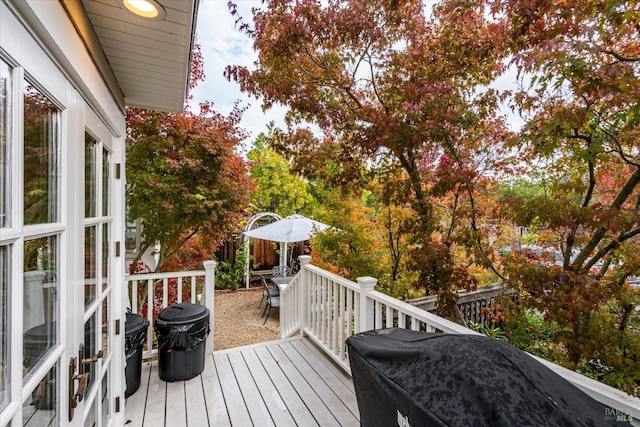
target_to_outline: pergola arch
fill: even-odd
[[[246,232],[252,229],[256,222],[261,219],[266,217],[270,217],[275,218],[276,221],[283,218],[279,215],[271,212],[262,212],[252,216],[249,220],[246,227],[244,231]],[[250,258],[251,257],[247,256],[245,268],[245,282],[247,290],[250,286]],[[250,238],[247,238],[243,233],[243,242],[245,251],[248,255],[250,252]]]

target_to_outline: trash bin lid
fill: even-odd
[[[142,331],[147,329],[149,325],[149,322],[141,316],[137,314],[133,313],[126,313],[125,330],[125,335],[135,334]]]
[[[201,320],[209,316],[209,311],[205,306],[189,303],[177,303],[179,304],[172,305],[165,308],[159,313],[156,319],[156,323],[167,324],[180,324]]]

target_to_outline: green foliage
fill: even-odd
[[[247,259],[251,260],[251,257],[243,244],[241,248],[237,251],[234,264],[229,263],[231,262],[223,261],[218,263],[216,273],[216,288],[222,289],[235,290],[241,286],[244,276]]]
[[[531,227],[536,219],[536,212],[540,209],[537,207],[545,204],[539,202],[544,200],[545,189],[541,182],[521,178],[502,183],[499,189],[499,203],[504,206],[504,213],[509,215],[518,225]]]
[[[506,336],[500,327],[493,326],[486,322],[478,323],[471,321],[469,323],[469,328],[491,338],[497,339],[503,341],[508,341]]]
[[[555,338],[559,328],[556,322],[546,323],[544,317],[539,313],[533,310],[525,308],[519,312],[514,311],[510,311],[506,317],[505,328],[508,337],[508,341],[517,347],[532,354],[548,359],[554,359],[554,349],[558,344]]]
[[[291,165],[289,161],[272,149],[270,145],[276,137],[273,133],[273,124],[269,124],[269,134],[260,134],[256,140],[252,149],[247,153],[247,157],[251,162],[251,177],[256,181],[257,186],[250,199],[250,203],[254,211],[259,212],[267,211],[276,213],[284,217],[298,212],[302,213],[311,211],[315,202],[308,190],[308,184],[304,179],[290,172]]]
[[[637,361],[640,357],[640,336],[632,320],[625,330],[620,329],[620,315],[622,310],[605,285],[597,286],[584,284],[576,286],[575,280],[579,280],[579,276],[560,279],[552,274],[545,277],[542,271],[551,270],[557,274],[559,267],[544,269],[534,265],[529,273],[536,276],[527,283],[540,283],[539,287],[522,286],[517,304],[506,304],[504,331],[511,343],[522,349],[625,391],[636,396],[640,390],[640,373],[637,368]],[[623,301],[638,305],[637,294],[630,292],[631,301],[625,297]]]
[[[320,216],[325,223],[332,225],[333,229],[320,233],[311,240],[312,250],[315,257],[314,264],[353,280],[358,277],[365,276],[379,277],[383,269],[384,251],[380,244],[380,237],[376,226],[371,217],[372,210],[364,206],[361,200],[348,193],[328,191],[323,193],[323,208],[320,212]]]

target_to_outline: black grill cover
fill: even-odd
[[[483,336],[427,333],[395,328],[365,332],[351,337],[347,340],[351,368],[360,414],[362,426],[505,426],[618,426],[631,424],[616,421],[616,417],[601,404],[522,351],[509,344]]]

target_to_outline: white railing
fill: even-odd
[[[214,320],[214,303],[215,261],[204,261],[204,270],[160,273],[133,274],[125,276],[131,311],[146,318],[150,325],[147,335],[146,343],[143,353],[143,358],[148,358],[157,355],[157,343],[155,343],[153,330],[154,320],[160,310],[172,304],[186,302],[205,305],[209,310],[210,333],[207,340],[206,347],[207,354],[213,352]],[[161,289],[162,295],[155,296]]]
[[[286,337],[298,333],[307,336],[323,349],[337,364],[350,374],[346,340],[349,336],[369,330],[393,327],[406,328],[419,331],[478,335],[477,332],[374,290],[378,280],[370,277],[361,277],[354,282],[321,269],[310,264],[311,256],[300,256],[300,270],[293,281],[280,292],[280,302],[281,336]],[[549,362],[535,358],[569,381],[593,398],[614,409],[623,416],[633,420],[632,425],[640,425],[640,400],[621,391]]]

